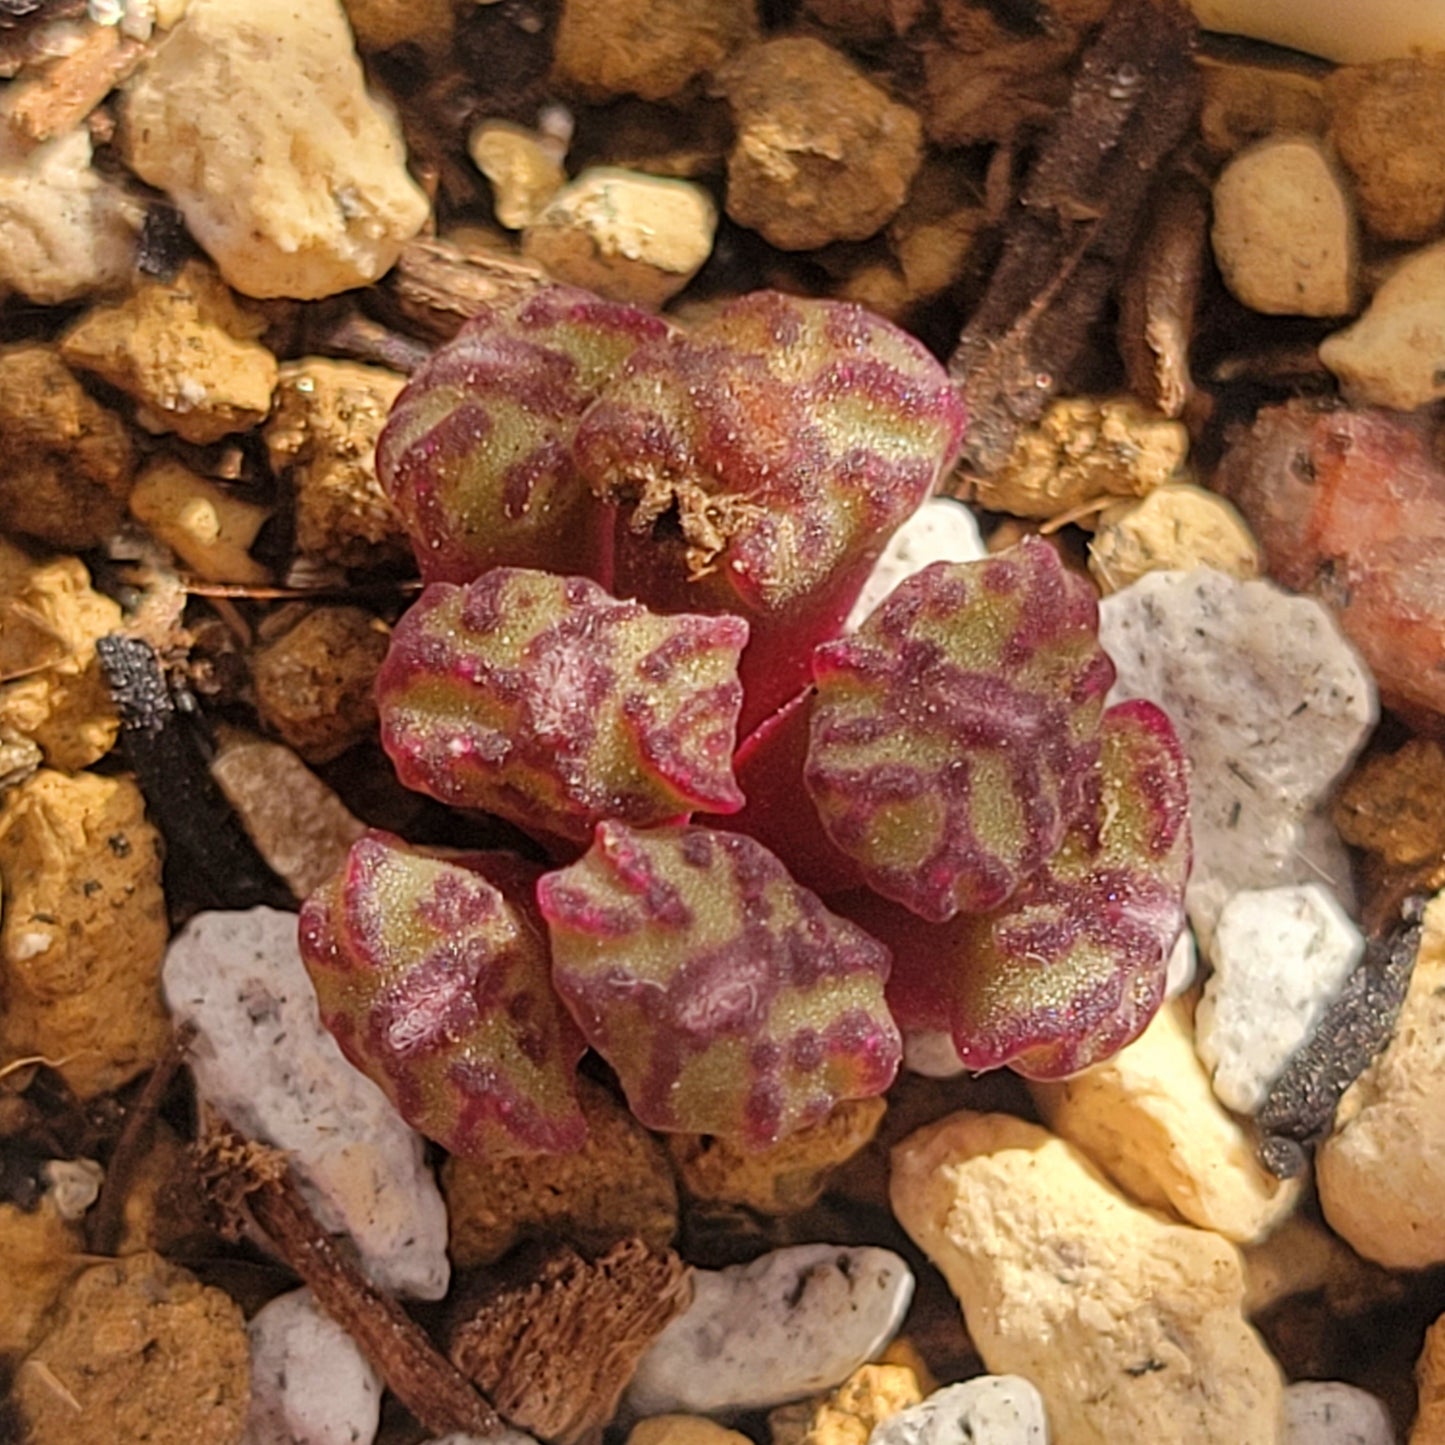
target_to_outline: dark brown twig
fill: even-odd
[[[506,1427],[490,1404],[432,1344],[422,1329],[392,1297],[377,1289],[350,1263],[316,1219],[299,1190],[283,1154],[248,1141],[221,1122],[201,1143],[201,1173],[209,1196],[228,1216],[232,1233],[241,1233],[248,1218],[270,1241],[275,1251],[311,1290],[320,1306],[347,1331],[402,1404],[433,1434],[499,1435]]]
[[[196,1032],[194,1024],[186,1022],[174,1029],[166,1049],[154,1067],[141,1091],[132,1104],[107,1166],[104,1180],[96,1204],[87,1216],[87,1242],[91,1253],[112,1256],[119,1247],[124,1225],[124,1209],[134,1175],[150,1144],[156,1119],[176,1073],[185,1059]]]

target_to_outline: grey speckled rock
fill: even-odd
[[[1282,1445],[1396,1445],[1396,1436],[1388,1410],[1377,1397],[1356,1387],[1337,1381],[1320,1382],[1310,1381],[1290,1385],[1285,1392],[1286,1427]]]
[[[706,1415],[769,1407],[832,1388],[883,1348],[899,1329],[912,1297],[914,1278],[902,1258],[886,1249],[812,1244],[778,1249],[748,1264],[717,1271],[695,1271],[693,1303],[661,1333],[639,1365],[625,1400],[635,1413],[645,1416],[676,1412]]]
[[[967,505],[949,498],[937,497],[926,500],[896,531],[868,577],[844,625],[844,631],[854,631],[900,582],[938,561],[957,563],[979,561],[988,555],[975,515]]]
[[[874,1428],[866,1445],[1048,1445],[1049,1437],[1044,1403],[1038,1391],[1027,1379],[1012,1375],[986,1375],[940,1389],[916,1405],[905,1409]]]
[[[261,908],[240,912],[212,912],[199,914],[172,940],[163,968],[163,993],[176,1022],[192,1022],[198,1031],[190,1056],[199,1094],[246,1136],[288,1151],[306,1196],[326,1230],[351,1235],[365,1270],[381,1287],[428,1300],[444,1296],[449,1280],[446,1212],[436,1181],[424,1163],[422,1138],[409,1128],[378,1087],[349,1064],[319,1021],[314,990],[298,955],[295,914]]]
[[[1367,737],[1378,714],[1373,680],[1325,607],[1312,599],[1291,596],[1267,580],[1242,581],[1207,568],[1188,572],[1154,572],[1101,602],[1100,640],[1119,671],[1113,700],[1145,696],[1169,712],[1193,767],[1191,813],[1195,859],[1187,896],[1191,922],[1207,955],[1220,908],[1237,891],[1305,881],[1318,876],[1305,855],[1319,824],[1306,821]]]
[[[277,1297],[260,1310],[249,1323],[252,1372],[250,1413],[241,1445],[368,1445],[378,1432],[383,1384],[347,1331],[319,1309],[309,1289],[302,1289]]]

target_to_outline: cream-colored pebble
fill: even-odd
[[[15,138],[0,135],[0,295],[13,290],[36,302],[55,305],[119,285],[132,271],[136,238],[143,216],[142,206],[92,167],[92,144],[88,130],[82,127],[37,146],[25,149]]]
[[[609,299],[658,308],[691,281],[711,252],[717,222],[716,206],[704,188],[686,180],[654,177],[614,167],[593,167],[554,194],[546,206],[523,233],[522,254],[543,266],[555,279],[584,287]]]
[[[1166,482],[1141,499],[1116,502],[1099,514],[1094,535],[1089,545],[1089,570],[1105,595],[1122,589],[1148,572],[1170,570],[1188,571],[1203,565],[1246,581],[1261,573],[1260,550],[1242,517],[1230,503],[1212,491],[1188,482]]]
[[[1445,397],[1445,241],[1416,252],[1401,263],[1378,288],[1364,314],[1353,325],[1326,338],[1319,348],[1320,359],[1338,378],[1350,399],[1355,403],[1410,411]]]
[[[1445,1194],[1445,895],[1436,895],[1426,910],[1423,936],[1414,972],[1389,1046],[1344,1095],[1337,1112],[1333,1132],[1318,1151],[1316,1163],[1320,1199],[1328,1224],[1362,1255],[1394,1269],[1418,1269],[1445,1262],[1445,1213],[1439,1205]]]
[[[1238,1243],[1258,1241],[1296,1207],[1301,1181],[1280,1182],[1259,1165],[1250,1136],[1218,1102],[1194,1047],[1193,1035],[1183,1004],[1167,1003],[1140,1037],[1110,1059],[1064,1082],[1031,1084],[1033,1096],[1050,1127],[1081,1149],[1137,1202],[1172,1210],[1194,1225],[1213,1230]]]
[[[120,140],[123,156],[140,178],[168,193],[181,209],[192,233],[235,288],[251,296],[315,299],[371,283],[386,272],[429,216],[427,198],[407,172],[401,131],[391,111],[368,92],[340,0],[191,0],[185,15],[128,85]]]
[[[1357,249],[1356,223],[1348,195],[1322,145],[1312,137],[1272,137],[1239,153],[1226,167],[1214,186],[1213,249],[1226,286],[1243,304],[1259,312],[1274,315],[1336,316],[1350,313],[1356,289]]]
[[[530,224],[567,180],[559,151],[534,132],[507,120],[487,119],[472,129],[467,148],[474,163],[492,185],[494,214],[502,226],[517,231]]]
[[[151,463],[138,478],[129,498],[130,514],[175,553],[191,572],[208,581],[259,585],[269,580],[269,572],[247,552],[269,514],[268,509],[234,496],[173,458],[162,457]]]
[[[1013,1116],[964,1111],[905,1138],[893,1153],[891,1199],[898,1220],[941,1270],[962,1305],[968,1333],[990,1372],[1019,1374],[1036,1384],[1046,1403],[1053,1438],[1062,1445],[1112,1445],[1137,1441],[1160,1445],[1279,1445],[1283,1429],[1283,1389],[1279,1368],[1242,1315],[1243,1275],[1238,1250],[1218,1234],[1172,1223],[1124,1199],[1071,1144]]]

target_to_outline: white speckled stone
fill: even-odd
[[[1267,580],[1242,581],[1210,569],[1151,573],[1101,602],[1100,640],[1119,671],[1113,699],[1148,697],[1169,712],[1192,765],[1194,864],[1186,899],[1199,945],[1207,952],[1219,911],[1238,890],[1307,881],[1318,876],[1308,855],[1319,823],[1308,819],[1368,735],[1378,714],[1373,680],[1327,609],[1313,599],[1291,596]]]
[[[988,554],[973,513],[964,503],[940,497],[927,500],[895,533],[872,570],[844,625],[844,631],[854,631],[902,580],[936,562],[968,562],[982,559]]]
[[[937,1390],[920,1403],[895,1414],[874,1428],[866,1445],[1048,1445],[1049,1436],[1044,1403],[1038,1391],[1028,1380],[1016,1375],[985,1375]]]
[[[444,1296],[449,1280],[446,1213],[439,1189],[423,1158],[423,1139],[405,1124],[382,1091],[349,1064],[319,1021],[314,990],[298,954],[295,914],[259,907],[245,912],[211,912],[198,915],[172,940],[163,968],[164,997],[177,1022],[191,1022],[199,1030],[190,1055],[198,1093],[235,1127],[250,1137],[288,1151],[306,1196],[326,1230],[350,1234],[369,1276],[381,1287],[426,1300]]]
[[[1198,966],[1197,948],[1191,930],[1187,927],[1182,930],[1171,952],[1167,964],[1165,999],[1176,998],[1188,990],[1196,977]]]
[[[1304,1043],[1363,955],[1364,938],[1327,889],[1314,883],[1237,893],[1219,915],[1211,951],[1213,972],[1206,984],[1195,1018],[1196,1048],[1222,1104],[1240,1113],[1254,1113],[1293,1054]]]
[[[1308,1381],[1290,1385],[1285,1392],[1286,1425],[1282,1445],[1396,1445],[1396,1436],[1389,1412],[1381,1400],[1362,1389],[1337,1381]]]
[[[251,1403],[242,1445],[370,1445],[378,1430],[383,1383],[346,1330],[320,1309],[309,1290],[301,1289],[275,1298],[256,1314],[248,1326],[251,1351]]]
[[[694,1302],[663,1331],[641,1361],[625,1400],[636,1414],[646,1416],[669,1413],[713,1414],[769,1407],[832,1388],[879,1352],[899,1330],[913,1294],[913,1277],[902,1257],[877,1247],[845,1247],[819,1243],[777,1249],[748,1264],[717,1271],[694,1271]]]
[[[965,1066],[958,1054],[950,1033],[945,1030],[928,1030],[904,1034],[903,1068],[924,1077],[940,1079],[954,1077],[965,1071]]]

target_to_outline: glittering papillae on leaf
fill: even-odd
[[[1110,708],[1102,719],[1100,763],[1091,807],[1052,859],[1028,879],[1004,908],[929,928],[897,907],[864,903],[848,910],[894,947],[896,963],[889,985],[889,1003],[904,1027],[949,1030],[964,1064],[977,1071],[1007,1065],[1032,1078],[1059,1078],[1106,1058],[1140,1033],[1162,1001],[1168,955],[1184,924],[1182,895],[1190,858],[1186,762],[1170,722],[1156,706],[1140,699]]]
[[[826,644],[813,655],[818,691],[804,776],[824,829],[875,890],[934,922],[999,906],[1051,856],[1085,805],[1098,754],[1097,725],[1114,669],[1097,643],[1097,599],[1089,582],[1065,570],[1051,546],[1032,540],[977,564],[936,564],[902,582],[854,636]]]
[[[784,866],[757,843],[741,835],[677,826],[640,832],[611,821],[599,825],[592,848],[578,863],[542,878],[537,895],[552,938],[555,984],[591,1043],[617,1071],[633,1111],[650,1128],[731,1135],[759,1147],[824,1118],[839,1100],[881,1093],[895,1076],[901,1043],[882,996],[889,963],[887,949],[792,882]]]
[[[456,1154],[473,1157],[564,1151],[582,1146],[587,1130],[576,1096],[575,1071],[586,1045],[552,989],[546,934],[529,895],[538,870],[509,855],[434,856],[374,830],[355,842],[340,873],[304,904],[299,929],[302,955],[317,991],[321,1017],[351,1062],[381,1086],[411,1125]],[[506,892],[487,880],[490,872]]]
[[[747,637],[747,624],[730,616],[657,616],[635,602],[615,601],[593,582],[531,570],[498,568],[465,587],[433,583],[398,624],[377,684],[383,743],[403,783],[452,804],[489,810],[540,833],[585,843],[597,821],[610,816],[642,825],[667,821],[695,808],[730,813],[743,803],[730,767],[741,695],[736,664]]]
[[[595,503],[572,462],[570,445],[579,418],[636,345],[666,337],[672,328],[659,317],[567,286],[548,286],[516,303],[484,309],[417,371],[399,397],[377,446],[377,473],[407,527],[424,579],[467,582],[494,565],[548,566],[574,573],[602,576],[610,549],[611,518]]]

